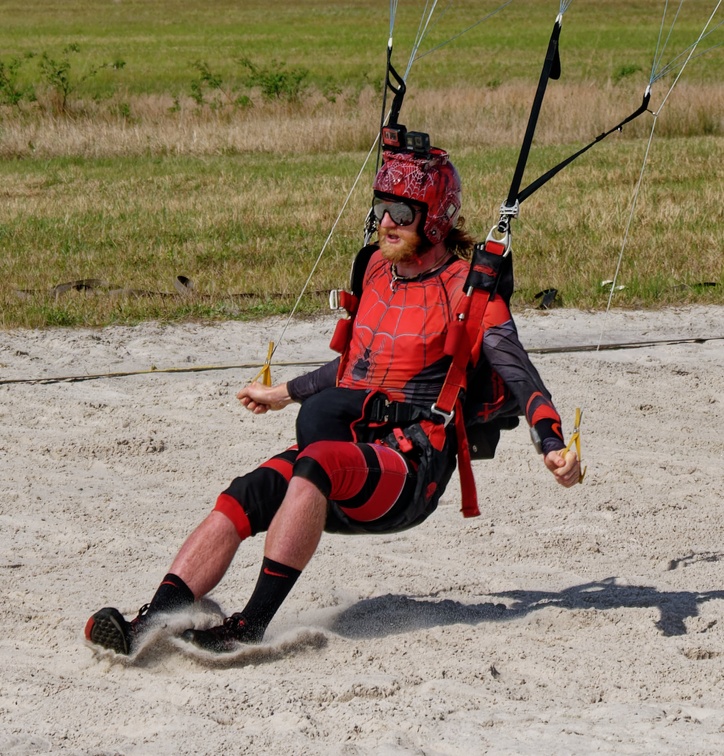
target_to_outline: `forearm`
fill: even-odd
[[[518,338],[514,323],[511,320],[501,325],[495,326],[486,331],[483,346],[485,357],[507,385],[517,402],[521,411],[540,442],[540,450],[545,454],[565,447],[560,416],[552,402],[550,393],[543,382],[538,372]]]
[[[327,388],[335,386],[340,358],[337,358],[315,370],[290,380],[286,385],[291,400],[300,403],[311,396]]]

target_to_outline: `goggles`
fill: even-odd
[[[373,212],[377,221],[381,222],[385,214],[388,213],[391,219],[396,225],[403,226],[407,226],[413,223],[418,212],[417,208],[403,201],[393,201],[375,197],[373,204]]]

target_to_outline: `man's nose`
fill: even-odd
[[[389,211],[385,211],[382,220],[379,222],[381,227],[390,228],[395,228],[398,224],[395,223],[391,217]]]

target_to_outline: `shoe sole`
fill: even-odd
[[[126,621],[116,608],[104,608],[95,613],[88,621],[85,630],[85,636],[91,642],[120,654],[126,655],[130,653],[129,641],[124,628]]]

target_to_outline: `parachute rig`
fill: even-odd
[[[520,151],[508,194],[500,208],[498,221],[491,229],[484,242],[475,246],[466,285],[465,305],[450,329],[449,347],[452,363],[440,398],[434,406],[448,421],[454,416],[456,401],[466,386],[466,366],[479,357],[481,325],[487,302],[495,296],[511,297],[513,289],[511,242],[511,224],[519,215],[521,203],[568,165],[596,144],[646,112],[652,113],[654,126],[663,106],[700,42],[722,24],[708,29],[723,0],[719,0],[697,40],[668,64],[661,66],[658,48],[651,75],[640,105],[622,120],[521,189],[522,181],[548,83],[561,77],[559,45],[563,16],[573,0],[560,0],[559,11],[554,23]],[[387,67],[377,151],[376,173],[379,168],[383,149],[425,155],[431,150],[429,137],[426,133],[408,130],[398,121],[406,90],[405,80],[392,65],[392,30],[397,2],[391,0],[391,25],[387,53]],[[339,321],[331,346],[339,351],[351,330],[367,262],[371,254],[370,242],[377,227],[372,206],[364,223],[364,246],[353,262],[349,291],[337,290],[330,292],[330,306],[336,310],[347,310],[347,317]],[[657,112],[650,111],[651,85],[677,67],[680,72]],[[567,448],[575,444],[580,460],[580,409],[576,409],[573,434]],[[350,192],[307,280],[308,285],[350,197]],[[435,7],[433,2],[427,21],[423,23],[408,66],[409,71]],[[268,358],[258,378],[270,381],[269,367],[275,348],[270,341]],[[470,428],[466,428],[473,457],[490,458],[491,454],[477,454]],[[629,227],[633,216],[646,158],[631,205]],[[512,0],[506,1],[470,28],[475,26],[509,5]],[[465,33],[466,30],[418,57],[422,57]],[[389,115],[385,118],[389,92],[394,95]],[[666,3],[661,25],[660,44],[668,7]],[[627,228],[619,260],[619,266],[628,233]],[[295,305],[280,338],[294,314]]]
[[[476,389],[473,385],[478,368],[470,372],[470,365],[481,366],[483,322],[488,302],[501,295],[508,304],[514,288],[511,248],[511,221],[519,216],[520,203],[585,151],[647,110],[650,94],[648,87],[639,109],[521,190],[521,183],[548,81],[560,77],[561,69],[558,48],[562,17],[560,13],[555,23],[508,196],[501,206],[499,220],[491,229],[484,242],[475,244],[464,289],[466,296],[448,332],[445,350],[452,360],[441,391],[432,408],[433,413],[441,416],[445,425],[454,419],[461,453],[460,468],[465,515],[476,515],[477,505],[472,503],[466,510],[465,501],[474,502],[474,485],[469,459],[489,459],[493,457],[500,429],[517,427],[519,410],[512,417],[502,415],[496,418],[492,443],[490,437],[490,417],[487,411],[480,411],[480,398],[472,399]],[[407,88],[404,80],[395,69],[391,60],[392,47],[388,45],[386,82],[378,147],[377,170],[383,153],[407,153],[422,160],[435,161],[441,151],[432,147],[428,133],[408,130],[400,121],[400,114]],[[347,316],[339,321],[330,346],[342,354],[349,340],[367,264],[375,248],[370,243],[378,225],[371,207],[364,224],[364,247],[355,258],[350,279],[350,291],[333,291],[330,296],[330,307],[346,311]],[[580,434],[581,410],[577,408],[573,434],[565,452],[575,445],[580,460]],[[389,116],[385,119],[388,91],[393,95]],[[533,442],[540,451],[534,430],[530,428]],[[584,481],[584,468],[578,482]]]

